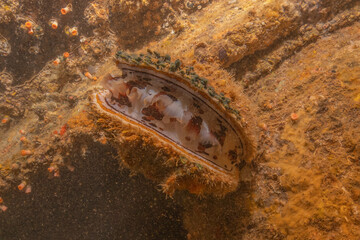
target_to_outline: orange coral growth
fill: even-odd
[[[21,150],[21,155],[24,156],[32,155],[34,153],[30,150],[26,149],[27,150]]]
[[[29,29],[32,27],[32,23],[29,21],[28,21],[25,23],[25,27]]]
[[[52,28],[53,30],[54,28],[54,30],[58,28],[58,22],[56,20],[52,20],[51,19],[50,24]]]
[[[291,120],[295,121],[298,120],[299,117],[297,113],[291,113],[290,118],[291,116]]]
[[[61,9],[61,14],[64,15],[65,15],[71,11],[72,11],[72,4],[68,4],[67,6]]]
[[[60,60],[58,59],[54,60],[53,63],[54,65],[58,65],[60,62]]]
[[[25,181],[24,183],[23,181],[22,183],[18,185],[18,190],[22,191],[25,187],[26,185]]]
[[[8,118],[3,118],[5,119],[1,119],[3,120],[0,122],[4,124],[8,122]]]
[[[101,144],[105,145],[107,142],[107,138],[104,136],[100,137],[98,140]]]
[[[91,79],[92,79],[92,77],[91,73],[87,72],[86,71],[84,75],[88,78]]]
[[[70,29],[70,32],[72,36],[77,36],[78,35],[78,31],[76,27],[74,27]]]
[[[61,128],[59,133],[61,137],[62,136],[66,133],[67,128],[67,124],[64,124]]]
[[[25,190],[26,195],[27,194],[31,193],[32,189],[33,188],[29,185],[28,185]]]

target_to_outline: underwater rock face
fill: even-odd
[[[103,78],[102,83],[105,90],[101,90],[94,95],[94,101],[98,111],[107,115],[107,121],[114,121],[122,123],[121,132],[125,129],[137,129],[140,135],[148,135],[151,140],[148,145],[158,142],[165,145],[170,153],[195,165],[197,170],[209,172],[214,176],[210,179],[203,178],[201,185],[210,187],[210,182],[218,182],[219,186],[226,182],[231,187],[224,191],[220,190],[217,194],[221,195],[235,188],[238,180],[239,166],[251,156],[252,150],[243,130],[238,124],[232,115],[236,116],[237,111],[231,108],[226,100],[226,109],[211,98],[218,96],[212,87],[208,86],[207,79],[197,76],[191,69],[187,69],[187,73],[180,67],[181,63],[178,59],[172,64],[168,56],[159,56],[158,54],[133,57],[124,53],[118,53],[117,67],[121,70],[121,75],[109,74]],[[151,65],[151,57],[157,59],[160,64],[161,72]],[[149,156],[145,151],[144,155],[136,161],[146,161]],[[134,145],[133,151],[136,152],[138,146]],[[134,58],[140,63],[135,65]],[[191,175],[186,172],[180,175]],[[179,76],[172,72],[179,72]],[[140,64],[143,60],[146,64]],[[201,190],[198,194],[204,194]],[[205,93],[204,89],[210,90]],[[170,71],[166,71],[168,66]]]
[[[6,38],[4,38],[0,33],[0,54],[1,56],[5,56],[9,55],[11,51],[11,47],[9,43]]]
[[[167,13],[161,14],[159,9],[147,11],[145,4],[152,8],[156,2],[173,6],[187,1],[121,1],[125,8],[116,8],[124,13],[115,14],[104,0],[72,1],[74,11],[61,18],[68,23],[75,22],[79,32],[78,37],[69,37],[62,29],[67,25],[58,19],[59,26],[56,31],[48,23],[68,3],[58,2],[54,13],[44,1],[4,1],[11,6],[0,8],[1,33],[5,38],[0,45],[0,55],[11,68],[0,68],[0,134],[0,216],[0,238],[13,239],[38,234],[26,239],[37,239],[41,236],[57,236],[65,239],[91,235],[99,238],[160,239],[149,233],[139,238],[126,236],[120,232],[141,233],[141,224],[158,226],[166,232],[164,239],[345,239],[360,239],[360,146],[359,37],[360,1],[350,0],[215,1],[207,7],[186,16],[165,28]],[[87,100],[102,77],[110,72],[107,59],[116,45],[124,48],[131,45],[131,49],[152,49],[181,59],[183,63],[194,68],[199,75],[207,78],[217,92],[222,92],[249,122],[253,140],[258,145],[256,157],[240,170],[239,178],[209,170],[208,165],[200,165],[178,152],[143,129],[130,127],[102,109],[94,115]],[[155,191],[160,182],[166,193],[171,194],[174,189],[184,189],[197,194],[213,193],[222,194],[237,189],[221,199],[210,197],[201,198],[183,191],[177,191],[172,200],[180,203],[184,208],[180,214],[188,236],[183,238],[171,237],[168,232],[178,231],[171,226],[173,217],[168,218],[156,209],[165,207],[160,201],[151,201],[154,197],[151,189]],[[139,222],[124,212],[122,181],[134,181],[133,172],[140,173],[153,181],[153,184],[130,188],[128,192],[137,194],[137,199],[128,199],[135,204],[130,208],[139,213]],[[43,39],[51,40],[51,44],[42,44],[36,37],[32,37],[21,27],[28,19],[41,26],[44,31]],[[21,73],[31,65],[42,71],[34,77],[30,73],[22,80],[12,73]],[[161,66],[171,64],[160,58],[152,65],[158,73],[172,72]],[[121,174],[118,167],[129,167],[131,175],[121,181],[116,181]],[[39,61],[28,61],[30,56],[46,56],[47,65],[43,70]],[[227,99],[216,94],[215,105],[226,108]],[[130,58],[128,62],[145,70],[145,62]],[[19,28],[19,42],[8,36],[8,29],[14,31]],[[137,2],[145,3],[131,13],[125,3],[130,3],[136,7]],[[193,77],[194,83],[210,94],[209,88],[204,88],[199,78]],[[84,28],[96,27],[96,33],[84,32]],[[70,57],[63,59],[63,51],[70,53]],[[159,38],[167,31],[172,31],[163,39]],[[146,217],[146,209],[154,216]],[[164,29],[154,34],[158,26]],[[136,200],[141,200],[141,205],[137,208]],[[69,212],[69,218],[60,217]],[[201,96],[202,90],[194,94]],[[61,62],[55,65],[53,59]]]

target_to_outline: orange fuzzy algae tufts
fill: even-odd
[[[85,112],[81,112],[68,120],[67,125],[67,127],[71,129],[74,128],[80,127],[88,130],[91,131],[95,126],[94,122],[90,119],[90,117],[89,113]]]

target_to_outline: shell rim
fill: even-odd
[[[219,112],[225,114],[224,119],[229,122],[230,126],[234,128],[236,133],[240,135],[239,137],[241,142],[243,146],[243,153],[242,158],[245,162],[249,162],[249,160],[253,157],[255,152],[255,148],[251,140],[247,135],[248,133],[239,123],[235,118],[235,114],[230,114],[224,107],[213,99],[209,94],[202,90],[195,87],[187,80],[183,77],[177,74],[166,71],[161,71],[155,68],[150,65],[140,64],[132,64],[115,58],[115,63],[118,68],[120,63],[127,66],[135,68],[143,68],[154,72],[160,75],[164,75],[169,78],[172,78],[187,86],[187,87],[191,89],[198,94],[199,94],[209,102],[211,106],[215,108]]]
[[[104,107],[100,99],[99,98],[98,93],[93,93],[93,101],[98,109],[103,112],[112,117],[116,116],[122,124],[126,123],[135,129],[138,128],[145,132],[153,138],[153,134],[164,144],[169,146],[180,155],[184,155],[188,160],[193,161],[200,164],[204,167],[208,168],[211,171],[216,172],[220,174],[233,177],[237,179],[238,177],[238,172],[239,172],[237,168],[233,168],[233,170],[229,171],[224,169],[205,159],[203,159],[194,154],[190,152],[186,149],[181,146],[178,146],[174,143],[163,136],[162,136],[156,131],[149,128],[145,127],[131,119],[121,115],[114,111],[108,108]]]

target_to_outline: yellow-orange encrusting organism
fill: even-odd
[[[21,155],[24,156],[32,155],[33,154],[32,151],[27,149],[28,150],[21,150]]]
[[[64,52],[63,55],[64,58],[68,58],[70,56],[69,52]]]
[[[0,197],[0,204],[3,203],[3,199],[4,198]]]
[[[49,24],[52,28],[53,29],[57,29],[58,27],[58,21],[55,19],[51,19],[49,22]]]
[[[85,72],[85,74],[84,74],[87,78],[92,79],[92,76],[90,72]]]
[[[60,173],[59,169],[56,169],[54,172],[54,177],[60,177]]]
[[[61,14],[64,15],[65,15],[71,11],[72,11],[72,4],[68,4],[66,7],[61,9]]]
[[[60,63],[60,59],[58,57],[57,59],[53,61],[53,63],[55,66],[59,64]]]
[[[78,29],[75,25],[74,27],[65,26],[64,30],[65,34],[71,37],[73,37],[78,36],[79,32],[78,34]]]
[[[92,75],[90,72],[85,72],[85,74],[84,75],[88,78],[95,81],[97,80],[97,77]]]
[[[87,77],[89,79],[96,81],[97,79],[97,77],[92,75],[91,73],[87,72],[84,74],[86,78]]]
[[[31,193],[32,189],[32,188],[29,184],[27,187],[26,185],[25,192],[27,194]]]
[[[25,27],[29,29],[32,27],[32,23],[29,21],[28,21],[25,23]]]
[[[34,33],[33,29],[31,27],[28,31],[29,36],[30,35],[33,35]]]
[[[11,165],[11,169],[14,170],[20,169],[18,168],[20,167],[19,164],[15,163],[14,163]]]
[[[292,121],[294,121],[298,120],[299,116],[297,115],[299,114],[293,113],[292,112],[290,116]]]
[[[24,189],[26,185],[26,183],[25,182],[21,182],[18,186],[18,190],[22,191]]]
[[[105,136],[101,136],[98,140],[100,143],[104,145],[107,144],[107,138]]]
[[[5,206],[6,205],[2,205],[1,204],[0,209],[4,212],[9,208]]]
[[[72,36],[77,36],[78,34],[78,32],[77,27],[74,27],[70,29],[70,32]]]
[[[47,172],[51,172],[50,173],[54,171],[55,169],[55,167],[51,166],[47,169],[49,171]]]

